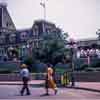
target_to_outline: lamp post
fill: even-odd
[[[74,63],[75,55],[74,51],[76,43],[73,39],[70,39],[69,43],[67,44],[70,46],[70,50],[71,62],[71,70],[72,68],[71,76],[71,80],[72,84],[71,85],[72,87],[75,86],[75,82],[74,71]]]

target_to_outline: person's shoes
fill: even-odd
[[[48,93],[45,94],[46,96],[50,94]]]
[[[23,96],[23,94],[24,93],[20,92],[20,95]]]
[[[55,91],[55,96],[57,94],[58,90],[56,88]]]
[[[41,95],[39,96],[49,96],[51,94],[48,93],[46,93]]]
[[[45,93],[45,94],[42,95],[44,96],[49,96],[49,93]]]
[[[26,95],[31,95],[31,93],[27,93]]]

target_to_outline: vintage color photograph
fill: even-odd
[[[0,0],[0,100],[100,100],[100,41],[100,0]]]

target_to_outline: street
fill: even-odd
[[[43,96],[43,95],[45,92],[44,88],[38,88],[30,87],[31,93],[31,95],[29,96],[20,96],[20,93],[19,93],[21,86],[19,85],[0,85],[0,100],[5,99],[5,100],[9,100],[13,99],[13,100],[17,99],[15,100],[100,100],[100,94],[99,92],[95,92],[83,90],[77,89],[59,88],[58,91],[57,95],[54,95],[52,90],[50,90],[50,95],[48,96]]]

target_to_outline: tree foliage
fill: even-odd
[[[33,51],[33,56],[34,56],[36,60],[40,60],[42,62],[46,62],[47,63],[48,62],[53,64],[57,64],[55,63],[62,61],[63,57],[64,58],[68,51],[68,49],[66,49],[66,38],[69,36],[67,34],[57,33],[45,33],[42,38],[42,46],[38,48],[35,48]]]

